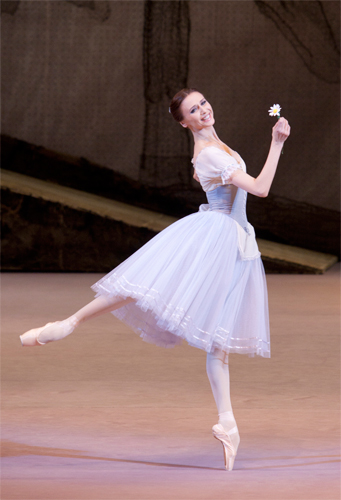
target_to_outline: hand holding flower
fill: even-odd
[[[273,140],[276,145],[282,145],[289,136],[290,134],[290,126],[288,122],[285,118],[281,117],[277,122],[273,128],[272,130],[272,134]]]
[[[283,146],[283,144],[290,134],[290,127],[286,119],[280,117],[281,106],[278,104],[273,104],[268,111],[270,116],[277,116],[278,122],[273,128],[272,134],[273,140],[275,144]],[[283,148],[282,153],[283,155]]]

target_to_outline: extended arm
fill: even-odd
[[[251,176],[240,170],[234,172],[231,177],[231,184],[232,184],[245,190],[251,194],[261,197],[266,197],[268,194],[275,175],[283,144],[290,134],[290,127],[286,119],[280,118],[273,128],[272,135],[272,140],[268,156],[263,168],[257,178]]]

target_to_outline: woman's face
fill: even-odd
[[[215,122],[213,114],[213,110],[211,106],[205,98],[200,92],[191,92],[183,101],[180,107],[181,111],[183,115],[183,120],[180,122],[182,126],[187,127],[191,130],[201,130],[208,127],[212,126]]]

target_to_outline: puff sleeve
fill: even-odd
[[[218,148],[213,146],[208,146],[201,151],[198,156],[195,165],[195,169],[201,185],[205,192],[215,189],[217,186],[231,183],[231,175],[237,170],[243,170],[241,165],[237,161],[236,159]]]

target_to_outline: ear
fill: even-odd
[[[185,128],[187,128],[187,124],[186,124],[182,122],[180,122],[181,126]]]

